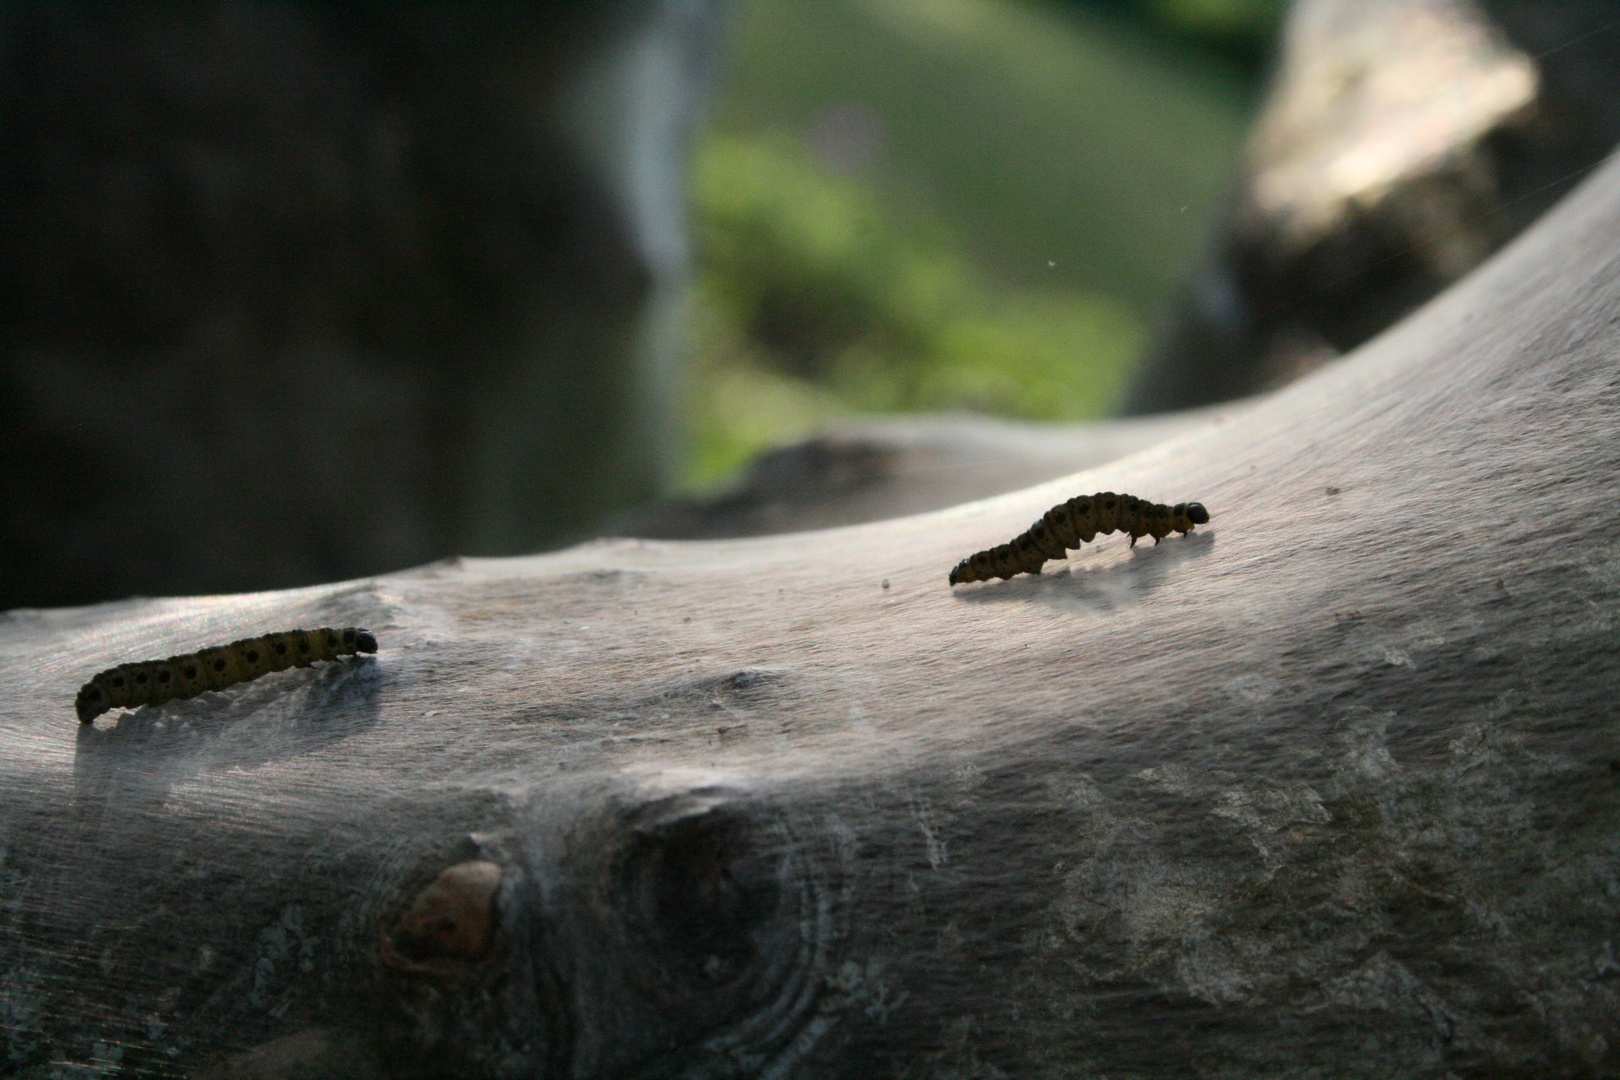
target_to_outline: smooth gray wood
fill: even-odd
[[[1612,162],[1495,259],[1404,324],[1245,413],[1089,473],[933,513],[823,532],[716,542],[605,541],[535,558],[466,561],[302,591],[9,613],[0,627],[0,1066],[14,1076],[1340,1077],[1611,1076],[1620,1072],[1620,727],[1620,508],[1620,164]],[[276,676],[81,730],[71,708],[77,686],[99,668],[282,627],[368,625],[383,645],[376,658]],[[1037,577],[949,589],[955,560],[1013,535],[1061,498],[1100,489],[1207,504],[1214,520],[1191,536],[1131,550],[1115,535]],[[383,960],[441,870],[494,863],[501,871],[489,951],[404,973]]]

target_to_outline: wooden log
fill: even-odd
[[[1407,322],[1243,415],[1089,473],[934,513],[811,534],[715,542],[607,541],[534,558],[440,563],[412,572],[287,592],[11,612],[0,626],[0,1049],[8,1075],[157,1077],[1612,1076],[1620,1072],[1620,726],[1620,508],[1620,163],[1612,162],[1500,255]],[[272,674],[219,693],[78,724],[73,694],[97,670],[282,628],[368,626],[376,657]],[[945,574],[962,555],[1012,537],[1062,497],[1105,489],[1208,506],[1211,523],[1152,548],[1106,537],[1043,575],[949,589]]]

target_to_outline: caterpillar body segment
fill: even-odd
[[[350,627],[299,630],[271,633],[160,660],[126,663],[99,673],[81,688],[74,704],[81,723],[90,723],[100,714],[114,708],[132,708],[192,697],[205,691],[219,690],[274,672],[359,653],[376,653],[377,638],[367,629]]]
[[[1184,535],[1210,520],[1204,505],[1194,502],[1171,505],[1153,503],[1128,495],[1104,492],[1088,496],[1077,496],[1051,509],[1023,533],[1007,543],[976,553],[958,564],[949,575],[950,585],[1010,577],[1020,573],[1039,574],[1046,560],[1064,557],[1065,552],[1092,540],[1098,535],[1121,531],[1129,534],[1131,547],[1143,536],[1152,536],[1156,543],[1174,531]]]

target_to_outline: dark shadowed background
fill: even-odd
[[[1620,16],[1598,0],[1304,0],[1289,16],[1271,0],[623,0],[606,4],[10,3],[0,12],[0,607],[284,587],[382,572],[454,554],[512,555],[591,535],[627,508],[676,493],[711,493],[755,454],[849,414],[944,410],[1058,421],[1203,404],[1265,389],[1355,346],[1477,263],[1572,186],[1620,137]]]

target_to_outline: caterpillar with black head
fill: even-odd
[[[320,628],[312,630],[293,630],[244,639],[161,660],[127,663],[98,673],[79,690],[74,706],[83,725],[112,708],[132,708],[189,698],[206,691],[222,689],[291,667],[306,667],[316,661],[330,661],[346,655],[377,652],[377,638],[366,628]]]
[[[977,553],[961,561],[949,574],[950,585],[1008,577],[1021,573],[1039,574],[1046,560],[1065,557],[1065,552],[1093,539],[1097,535],[1118,531],[1130,533],[1132,548],[1142,536],[1152,536],[1156,543],[1171,532],[1190,533],[1196,525],[1207,523],[1210,515],[1202,504],[1193,502],[1170,505],[1153,503],[1128,495],[1103,492],[1088,496],[1077,496],[1051,509],[1024,532],[1009,542]]]

